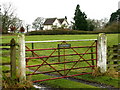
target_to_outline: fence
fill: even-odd
[[[18,44],[16,43],[14,39],[12,39],[10,44],[6,45],[9,46],[10,46],[10,53],[11,51],[10,55],[11,63],[10,62],[11,66],[11,77],[15,77],[16,75],[16,46],[18,46],[19,59],[18,62],[18,73],[20,80],[21,81],[26,80],[26,66],[27,62],[26,64],[27,59],[31,59],[36,57],[28,58],[25,57],[25,52],[27,52],[27,50],[26,51],[25,48],[25,43],[32,43],[32,49],[33,47],[33,43],[44,42],[42,43],[49,42],[61,42],[65,43],[66,42],[71,41],[71,40],[62,40],[46,41],[25,41],[25,37],[24,34],[20,34],[18,37]],[[95,46],[83,47],[73,47],[71,48],[71,46],[68,44],[67,44],[64,46],[63,44],[58,46],[60,48],[48,48],[51,49],[56,50],[56,49],[60,50],[61,49],[63,48],[61,47],[65,47],[64,49],[70,48],[76,53],[77,54],[73,54],[78,56],[80,57],[78,58],[82,58],[84,62],[85,62],[88,64],[90,64],[86,62],[88,61],[87,60],[85,61],[85,60],[81,55],[87,54],[91,54],[91,58],[93,58],[93,55],[92,54],[96,53],[96,57],[97,61],[96,63],[97,67],[100,67],[101,74],[102,73],[106,72],[106,49],[107,51],[106,44],[106,35],[104,34],[99,34],[97,39],[81,40],[73,40],[72,41],[88,41],[92,40],[95,41],[96,45],[95,48],[96,46],[96,52],[93,52],[92,48],[91,51],[93,53],[87,53],[88,50],[85,51],[87,52],[81,53],[82,54],[76,52],[73,48],[91,48]],[[39,58],[46,58],[53,57],[52,54],[52,52],[48,57],[44,57],[36,56]],[[30,50],[29,48],[28,51],[30,51],[33,53],[31,54],[37,55],[34,52],[35,49]],[[43,63],[45,63],[51,67],[50,63],[47,63],[46,62],[46,60],[43,60]],[[63,56],[59,54],[61,53],[58,50],[58,53],[57,57],[60,58],[58,57]],[[64,62],[60,62],[59,60],[61,59],[58,59],[58,62],[57,64],[63,63]],[[66,55],[64,53],[64,56],[74,55],[72,54],[70,54]],[[70,76],[63,76],[62,78],[69,77]],[[74,66],[74,64],[71,69],[75,69]],[[64,63],[70,63],[71,61],[67,62],[69,61],[65,62]],[[73,62],[77,63],[79,61],[73,61]],[[92,67],[92,65],[89,65],[89,67]],[[53,63],[51,64],[55,64],[57,63]],[[57,79],[61,78],[61,77],[60,77]],[[57,72],[59,72],[58,70]],[[2,45],[3,47],[3,44]],[[66,46],[67,45],[69,46]],[[65,71],[65,68],[64,69]]]
[[[119,46],[118,45],[114,45],[111,47],[106,48],[108,49],[107,56],[108,57],[107,60],[108,68],[112,67],[116,69],[118,72],[120,69],[120,58],[119,54],[120,56],[119,51]]]
[[[5,50],[10,50],[10,62],[5,63],[1,63],[1,65],[10,65],[10,70],[4,71],[3,70],[4,73],[11,72],[11,78],[15,78],[16,76],[16,48],[17,44],[13,38],[10,42],[11,43],[6,43],[0,44],[0,46],[8,46],[6,47],[8,48],[3,48],[3,47],[0,49]],[[8,47],[9,45],[10,47],[9,49]]]

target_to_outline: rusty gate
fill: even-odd
[[[91,74],[93,69],[97,66],[97,39],[86,39],[82,40],[62,40],[44,41],[26,41],[26,44],[31,43],[32,45],[32,49],[30,45],[26,45],[26,68],[32,69],[34,71],[32,72],[27,73],[27,76],[31,75],[46,74],[54,75],[58,75],[59,77],[50,78],[39,80],[33,81],[34,83],[37,82],[45,81],[50,80],[64,78],[76,76],[88,74]],[[40,45],[45,48],[41,48],[41,46],[39,49],[35,49],[35,48],[34,44],[37,43],[38,46],[37,47]],[[50,43],[55,43],[55,47],[54,47],[51,45],[48,44]],[[88,44],[86,45],[85,46],[84,41],[87,42],[89,42],[89,46]],[[49,45],[49,48],[46,48],[45,43],[46,44],[46,42],[48,47]],[[38,44],[39,43],[43,43],[45,44]],[[77,45],[76,43],[77,41]]]

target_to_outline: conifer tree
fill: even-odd
[[[120,9],[116,10],[118,11],[112,13],[110,18],[109,23],[115,22],[119,21],[120,23]]]
[[[73,29],[76,30],[87,30],[88,28],[87,20],[86,19],[87,17],[85,13],[83,12],[81,12],[79,4],[78,6],[77,4],[76,8],[74,16],[75,14],[74,18],[74,22],[75,21],[73,25]]]

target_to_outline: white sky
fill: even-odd
[[[2,3],[11,2],[14,6],[16,9],[17,16],[22,20],[24,20],[26,24],[32,24],[32,23],[37,17],[52,18],[56,17],[59,18],[64,18],[66,15],[68,19],[68,21],[71,21],[74,16],[75,9],[77,4],[81,5],[80,6],[81,11],[86,13],[87,17],[93,19],[99,19],[99,20],[104,18],[108,18],[109,19],[112,12],[115,12],[118,8],[118,1],[120,1],[120,0],[0,0],[1,5]]]

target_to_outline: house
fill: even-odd
[[[54,18],[47,18],[43,24],[43,30],[52,30],[54,28],[59,28],[63,27],[64,28],[68,28],[69,23],[68,23],[66,18],[60,18],[62,19]]]

